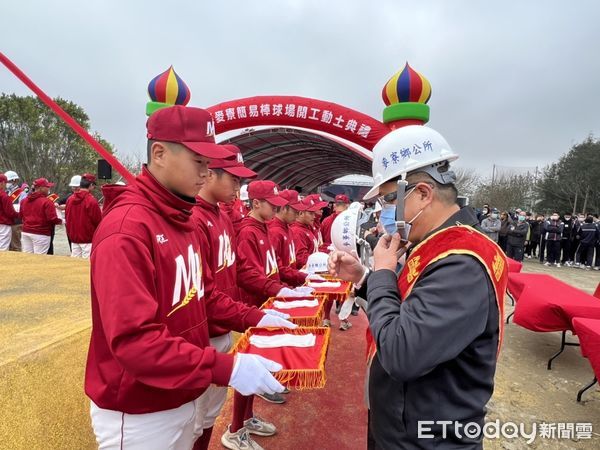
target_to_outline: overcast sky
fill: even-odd
[[[324,1],[320,0],[226,1],[62,1],[3,0],[0,10],[0,48],[52,97],[61,96],[82,105],[91,118],[92,128],[116,146],[120,155],[145,152],[145,105],[149,80],[172,65],[192,90],[191,105],[205,107],[230,99],[255,95],[282,94],[307,96],[336,102],[382,119],[381,89],[386,81],[407,62],[428,78],[432,86],[430,126],[440,131],[461,156],[460,165],[489,173],[493,163],[508,166],[542,166],[555,160],[571,146],[591,133],[600,134],[600,1],[508,1],[502,2],[466,1]],[[28,95],[28,91],[4,67],[0,67],[0,92]]]

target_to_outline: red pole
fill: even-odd
[[[94,148],[94,150],[112,166],[126,179],[128,183],[132,183],[135,178],[121,163],[82,127],[65,111],[54,101],[47,95],[11,61],[0,51],[0,61],[18,78],[37,95],[39,99],[51,109],[68,125],[90,145]]]

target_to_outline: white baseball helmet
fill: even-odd
[[[320,252],[316,252],[308,256],[306,267],[309,274],[314,274],[319,273],[328,272],[328,265],[327,267],[328,256],[326,253]]]
[[[455,160],[459,157],[451,148],[443,136],[436,131],[428,127],[419,125],[410,125],[392,131],[382,138],[374,147],[372,168],[374,183],[373,188],[365,195],[364,199],[368,200],[378,195],[379,188],[382,184],[399,177],[405,179],[407,174],[418,170],[426,172],[437,181],[443,184],[453,181],[454,175],[451,171],[439,172],[437,168]]]
[[[79,175],[76,175],[72,177],[69,184],[70,187],[80,187],[81,178],[83,178]]]
[[[244,201],[248,201],[249,200],[248,191],[248,185],[242,185],[240,189],[240,200]]]
[[[333,222],[331,229],[331,237],[332,243],[336,250],[350,252],[356,249],[357,240],[362,213],[362,206],[358,201],[351,204],[349,208],[338,215]]]
[[[7,181],[14,181],[19,179],[20,178],[18,174],[14,171],[10,170],[4,173],[6,174],[3,174],[7,177]]]

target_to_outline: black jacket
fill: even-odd
[[[594,246],[598,240],[598,236],[599,232],[598,227],[593,223],[589,223],[585,222],[578,228],[578,233],[579,239],[581,244],[588,246]]]
[[[526,240],[529,229],[529,225],[526,221],[522,222],[517,221],[510,225],[507,232],[508,236],[507,243],[508,245],[518,247],[523,246]]]
[[[369,389],[371,431],[379,449],[482,449],[481,437],[474,439],[455,437],[451,431],[446,439],[441,438],[442,425],[430,425],[434,439],[418,439],[418,421],[457,421],[462,423],[475,422],[483,427],[486,410],[485,406],[493,392],[499,329],[499,315],[493,287],[483,266],[475,259],[467,255],[452,255],[430,265],[416,284],[408,297],[401,303],[398,291],[396,274],[388,270],[375,271],[367,280],[368,318],[378,351],[370,368]],[[471,208],[463,208],[449,219],[440,229],[459,223],[474,226],[479,222]]]

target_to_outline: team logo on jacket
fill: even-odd
[[[289,247],[289,264],[291,265],[296,263],[296,256],[295,245],[293,240],[290,240]]]
[[[266,253],[266,263],[265,272],[268,278],[275,274],[278,273],[278,267],[275,252],[272,246]]]
[[[231,267],[234,264],[236,256],[234,251],[232,247],[231,240],[227,232],[225,230],[219,237],[218,267],[216,272],[219,272],[225,268]]]
[[[178,310],[187,306],[193,300],[200,301],[204,296],[204,287],[202,277],[202,272],[201,257],[194,249],[192,245],[188,245],[187,260],[182,255],[178,255],[175,259],[175,278],[172,302],[173,308],[168,315],[169,316]]]

